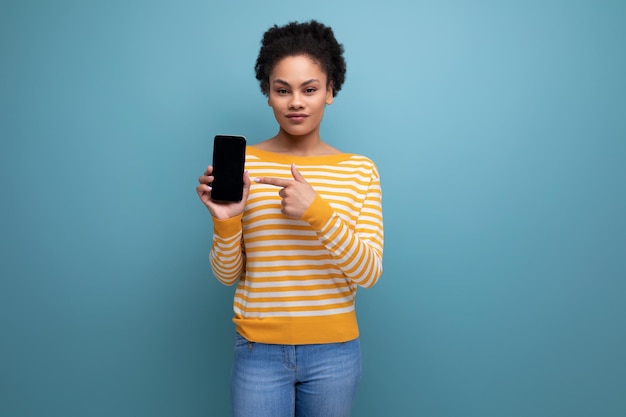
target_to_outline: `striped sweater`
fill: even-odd
[[[290,167],[294,162],[299,171],[317,193],[316,198],[298,221],[282,215],[279,187],[253,182],[243,215],[224,220],[213,219],[214,229],[210,261],[216,279],[227,285],[237,284],[234,299],[234,322],[239,333],[250,341],[277,344],[308,344],[341,342],[355,339],[359,335],[354,302],[357,286],[372,287],[382,274],[383,230],[380,180],[376,165],[368,158],[353,154],[340,154],[310,157],[296,157],[247,147],[246,168],[251,178],[260,177],[292,178]]]

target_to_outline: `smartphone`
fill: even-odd
[[[242,200],[243,190],[243,177],[245,161],[246,137],[238,135],[216,135],[214,138],[213,151],[213,175],[214,179],[211,185],[211,199],[217,202],[238,202]]]

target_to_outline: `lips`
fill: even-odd
[[[288,118],[288,119],[294,122],[300,122],[306,119],[308,116],[307,114],[299,113],[290,113],[285,116]]]

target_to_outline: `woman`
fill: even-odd
[[[376,166],[366,157],[339,151],[320,139],[320,125],[326,106],[331,104],[344,83],[346,69],[342,45],[337,42],[331,28],[315,21],[271,27],[264,35],[255,68],[257,78],[279,125],[278,133],[274,137],[247,148],[242,202],[224,204],[211,201],[212,166],[200,177],[197,193],[212,215],[214,230],[210,261],[215,277],[226,285],[237,284],[234,300],[234,321],[237,333],[231,384],[232,414],[237,417],[280,417],[284,416],[345,417],[350,415],[354,395],[361,376],[361,356],[354,300],[357,286],[372,287],[382,274],[383,233],[380,180]]]

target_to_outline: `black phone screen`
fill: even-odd
[[[233,202],[241,201],[243,192],[243,178],[245,159],[246,138],[242,136],[228,135],[216,135],[214,139],[213,154],[213,173],[214,179],[212,185],[211,198],[216,201]]]

